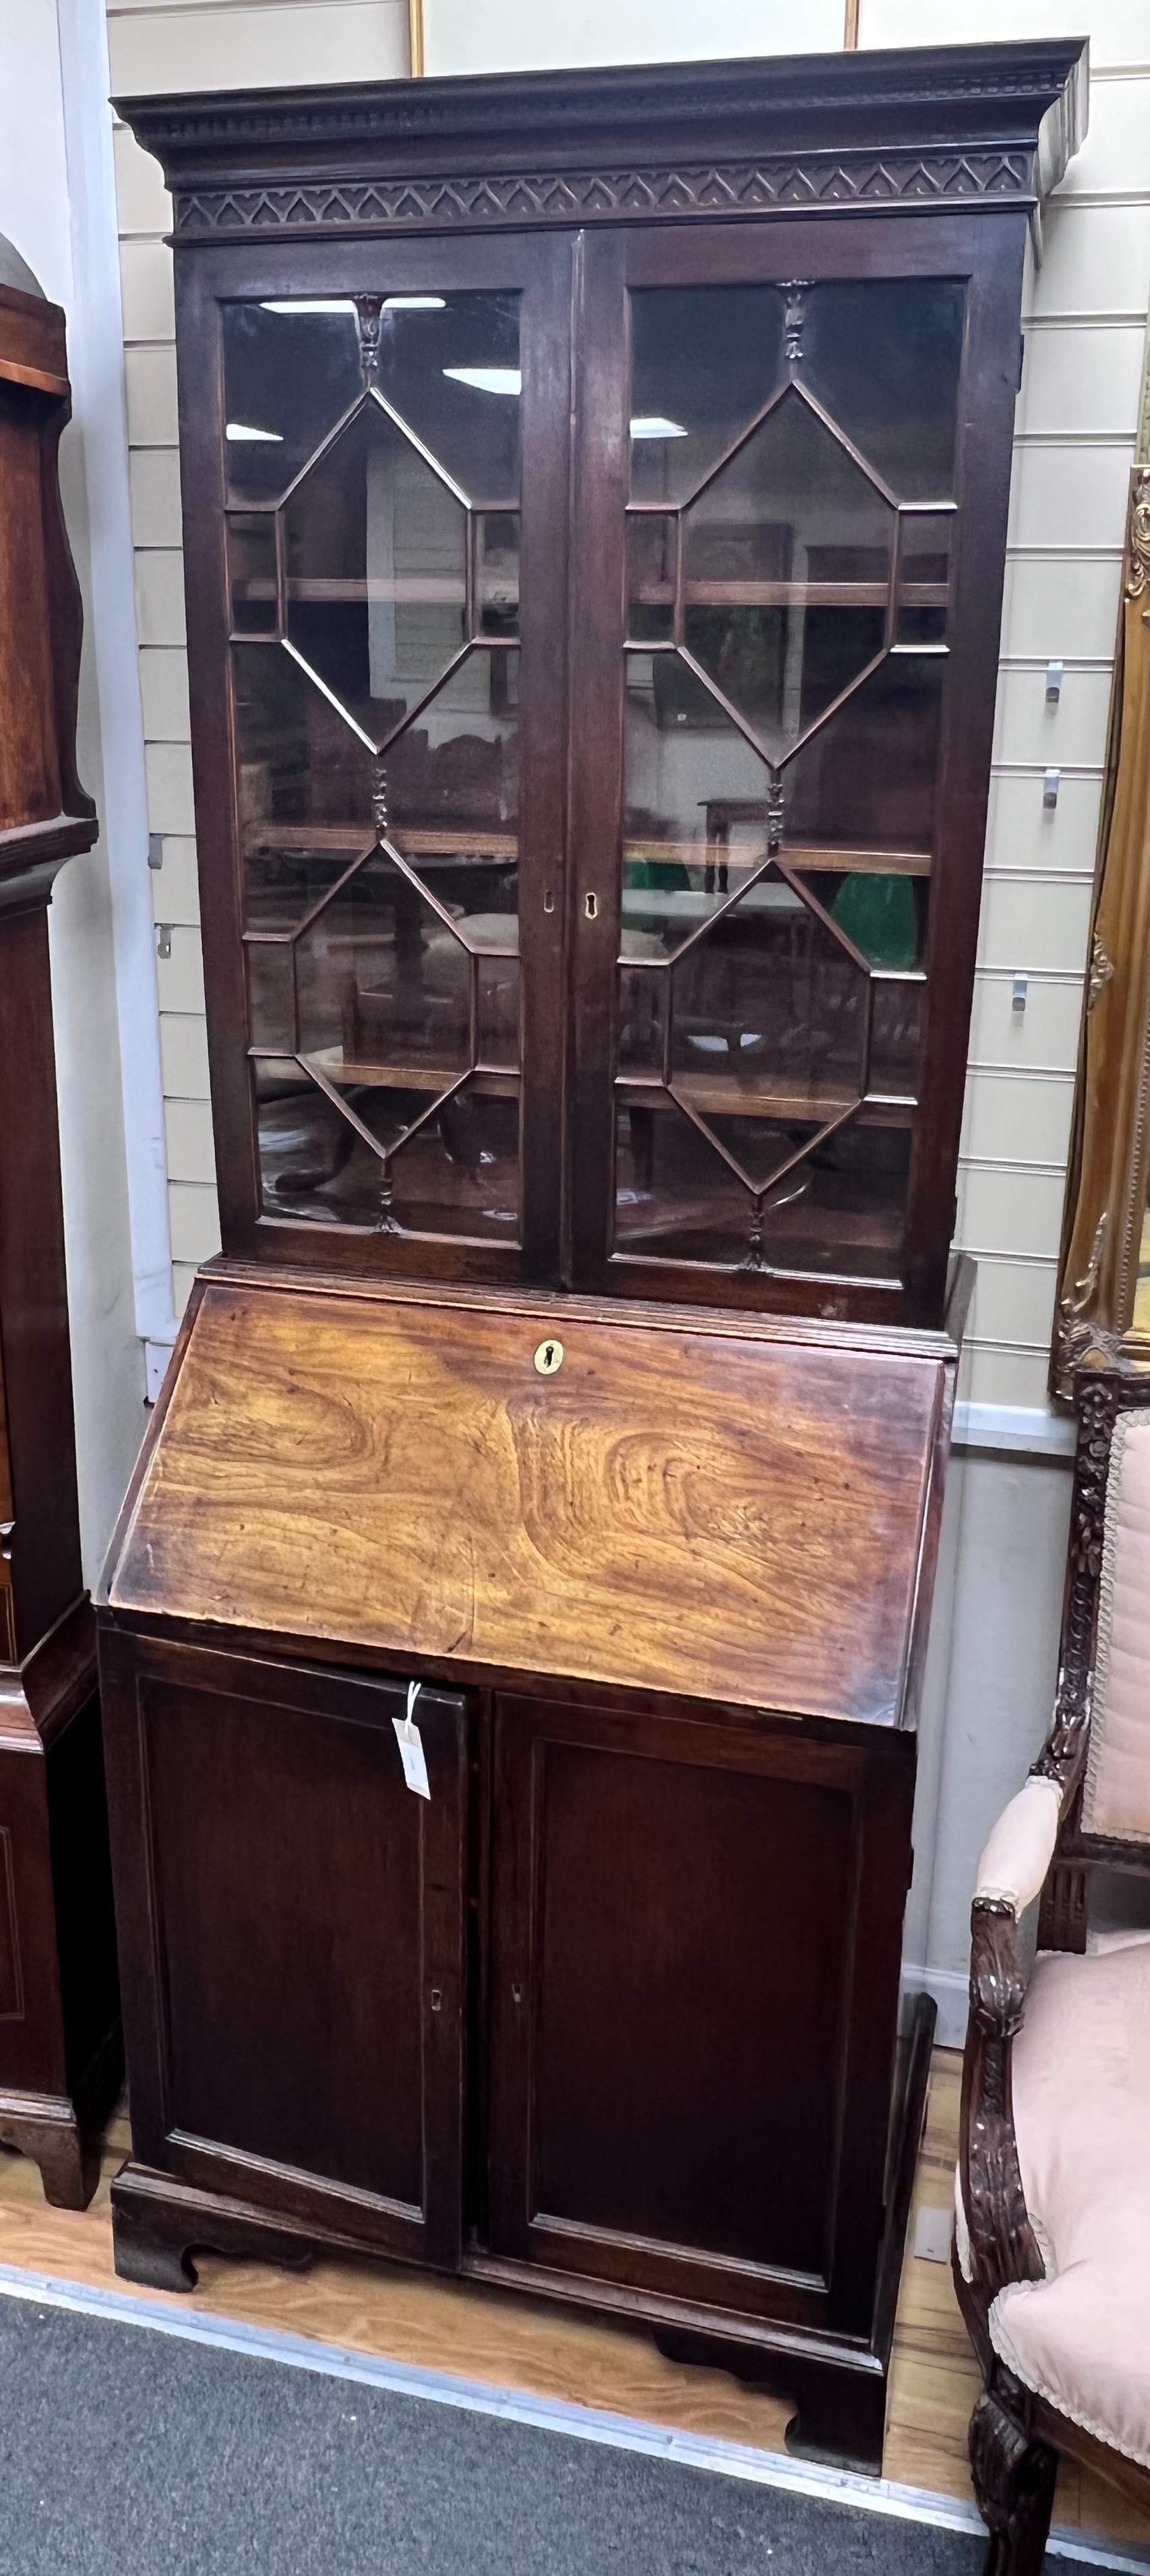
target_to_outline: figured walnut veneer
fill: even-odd
[[[207,1285],[110,1590],[112,1610],[283,1630],[394,1653],[522,1673],[554,1668],[581,1680],[890,1725],[903,1713],[924,1522],[944,1387],[942,1352],[867,1354],[763,1330],[733,1335],[720,1318],[647,1326],[561,1308],[564,1365],[554,1378],[537,1374],[533,1355],[548,1327],[544,1309],[520,1312]]]

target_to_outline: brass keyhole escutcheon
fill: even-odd
[[[564,1348],[562,1342],[554,1338],[550,1338],[540,1343],[534,1354],[534,1365],[537,1372],[542,1375],[551,1375],[556,1373],[562,1365],[564,1356]]]
[[[585,908],[586,918],[591,921],[595,920],[598,915],[598,896],[593,892],[587,892],[585,899]]]

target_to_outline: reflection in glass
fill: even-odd
[[[518,630],[519,604],[519,519],[516,513],[481,513],[476,520],[476,552],[475,571],[477,628],[483,636],[514,636]]]
[[[644,502],[684,500],[769,399],[783,377],[783,295],[776,286],[646,289],[632,294],[632,418],[643,421],[663,418],[687,434],[670,438],[633,437],[631,445],[631,496]]]
[[[278,626],[275,521],[272,515],[231,513],[226,524],[230,617],[232,633],[276,636]]]
[[[381,744],[458,657],[465,643],[467,518],[460,501],[375,402],[369,401],[299,485],[286,509],[288,637],[306,664],[373,744]]]
[[[896,641],[900,646],[937,647],[945,642],[948,620],[951,545],[956,527],[953,514],[907,514],[901,516]]]
[[[622,914],[622,954],[628,958],[670,954],[765,862],[766,853],[768,776],[762,762],[710,693],[677,656],[627,655]]]
[[[796,391],[787,391],[760,427],[721,470],[686,514],[684,529],[685,641],[696,660],[754,728],[771,760],[779,760],[883,649],[896,519],[886,500]]]
[[[225,418],[232,428],[253,428],[266,434],[257,439],[226,439],[226,463],[230,495],[233,500],[275,498],[282,494],[322,439],[363,391],[355,306],[336,300],[334,310],[272,312],[259,303],[227,303],[222,306]]]
[[[472,503],[515,506],[519,499],[520,455],[520,399],[519,298],[514,292],[466,292],[445,295],[436,308],[418,310],[385,304],[381,317],[378,372],[379,390]]]
[[[880,1280],[897,1279],[901,1260],[910,1140],[908,1128],[880,1127],[867,1112],[822,1140],[767,1193],[758,1222],[758,1259],[764,1268],[819,1277],[837,1274]],[[651,1093],[649,1103],[632,1098],[619,1101],[616,1154],[615,1249],[632,1257],[746,1268],[754,1200],[731,1166],[667,1094]],[[798,1153],[811,1133],[797,1122],[776,1129],[776,1139]]]
[[[377,380],[382,393],[471,501],[514,505],[519,498],[518,297],[507,292],[385,297],[379,319]],[[228,484],[232,500],[276,498],[285,493],[306,461],[365,389],[356,303],[350,296],[223,305],[224,377]],[[503,384],[495,396],[462,379],[484,373]]]
[[[879,853],[888,851],[929,862],[933,833],[941,699],[946,658],[909,655],[887,658],[797,755],[786,771],[786,846],[801,866],[804,845]]]
[[[248,983],[250,1039],[254,1047],[291,1055],[296,1049],[296,1022],[293,944],[282,935],[272,939],[249,933],[244,941]]]
[[[917,1098],[921,1076],[921,1059],[925,1028],[926,985],[924,980],[885,980],[878,976],[873,983],[870,1091],[904,1100]]]
[[[771,1132],[737,1150],[728,1131],[746,1120],[751,1128],[768,1112],[773,1123],[803,1121],[813,1133],[860,1099],[866,1087],[869,980],[834,933],[772,870],[677,956],[672,971],[671,1073],[676,1089],[714,1133],[719,1133],[755,1187],[765,1187],[779,1159],[789,1159],[790,1146],[776,1155]]]
[[[445,1090],[464,1073],[470,1062],[470,966],[465,948],[385,850],[376,850],[334,893],[296,942],[300,1051],[334,1084],[379,1082],[395,1089],[423,1076],[433,1094]]]
[[[949,498],[953,490],[954,456],[966,293],[961,280],[890,279],[878,281],[825,281],[805,292],[800,376],[897,495],[910,499]]]
[[[403,1089],[348,1083],[328,1089],[301,1067],[261,1067],[257,1115],[265,1213],[317,1223],[516,1243],[519,1201],[519,1109],[517,1096],[485,1096],[479,1075],[444,1100],[414,1083]]]
[[[919,967],[924,949],[928,879],[899,871],[887,871],[876,865],[843,871],[822,864],[817,869],[803,868],[798,879],[872,968],[903,972]]]
[[[673,638],[678,524],[673,516],[644,515],[627,519],[628,581],[628,634],[635,641],[669,641]]]
[[[389,746],[378,775],[386,806],[388,837],[462,922],[470,946],[513,944],[518,902],[518,652],[475,648],[406,731]]]
[[[374,839],[371,756],[326,699],[282,647],[236,647],[233,654],[239,837],[245,888],[245,924],[252,930],[292,929]]]

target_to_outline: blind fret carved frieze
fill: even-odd
[[[265,231],[279,234],[368,232],[380,228],[473,228],[666,217],[733,216],[889,204],[940,204],[1007,196],[1030,202],[1036,194],[1033,153],[1001,150],[983,154],[860,154],[658,167],[478,174],[471,178],[422,176],[177,192],[175,230],[181,241]]]

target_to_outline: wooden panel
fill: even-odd
[[[838,2020],[850,1843],[850,1799],[844,1788],[773,1780],[568,1746],[550,1746],[537,1774],[536,1827],[542,1847],[536,1978],[538,2125],[531,2196],[539,2214],[821,2275],[832,2143],[833,2055]],[[786,1926],[818,1921],[818,1940],[792,1941]],[[780,2063],[786,2061],[786,2112],[780,2117]]]
[[[68,391],[64,317],[61,307],[15,288],[0,286],[0,376],[15,384],[63,397]]]
[[[18,1919],[16,1909],[11,1830],[0,1826],[0,2020],[19,2020],[23,2018],[23,2000]]]
[[[458,2247],[461,2067],[462,1861],[462,1702],[427,1697],[419,1716],[433,1792],[430,1804],[407,1791],[390,1719],[404,1707],[401,1689],[199,1656],[147,1662],[138,1701],[154,1952],[163,2036],[159,2094],[138,2083],[137,2135],[172,2171],[312,2212],[339,2199],[354,2233],[434,2256]],[[128,2040],[134,2077],[154,2035],[139,2030],[128,2002]],[[113,1693],[110,1725],[116,1761],[132,1760]]]
[[[612,1320],[576,1303],[498,1308],[207,1285],[109,1589],[111,1607],[330,1639],[479,1670],[532,1671],[786,1710],[895,1723],[902,1710],[946,1345],[934,1356],[793,1338],[766,1323],[732,1331],[719,1319]],[[565,1355],[558,1375],[537,1374],[533,1353],[558,1323]]]
[[[51,817],[60,810],[60,784],[55,741],[55,685],[51,658],[41,490],[41,406],[25,391],[0,380],[0,486],[4,493],[0,516],[0,637],[4,638],[0,677],[5,717],[0,728],[0,830]]]
[[[902,1888],[907,1874],[913,1751],[905,1738],[819,1743],[777,1728],[712,1728],[502,1700],[497,1705],[493,1862],[492,2250],[746,2312],[826,2321],[869,2330],[882,2211],[883,2102],[890,2090]],[[866,1995],[855,1988],[865,1958]]]

